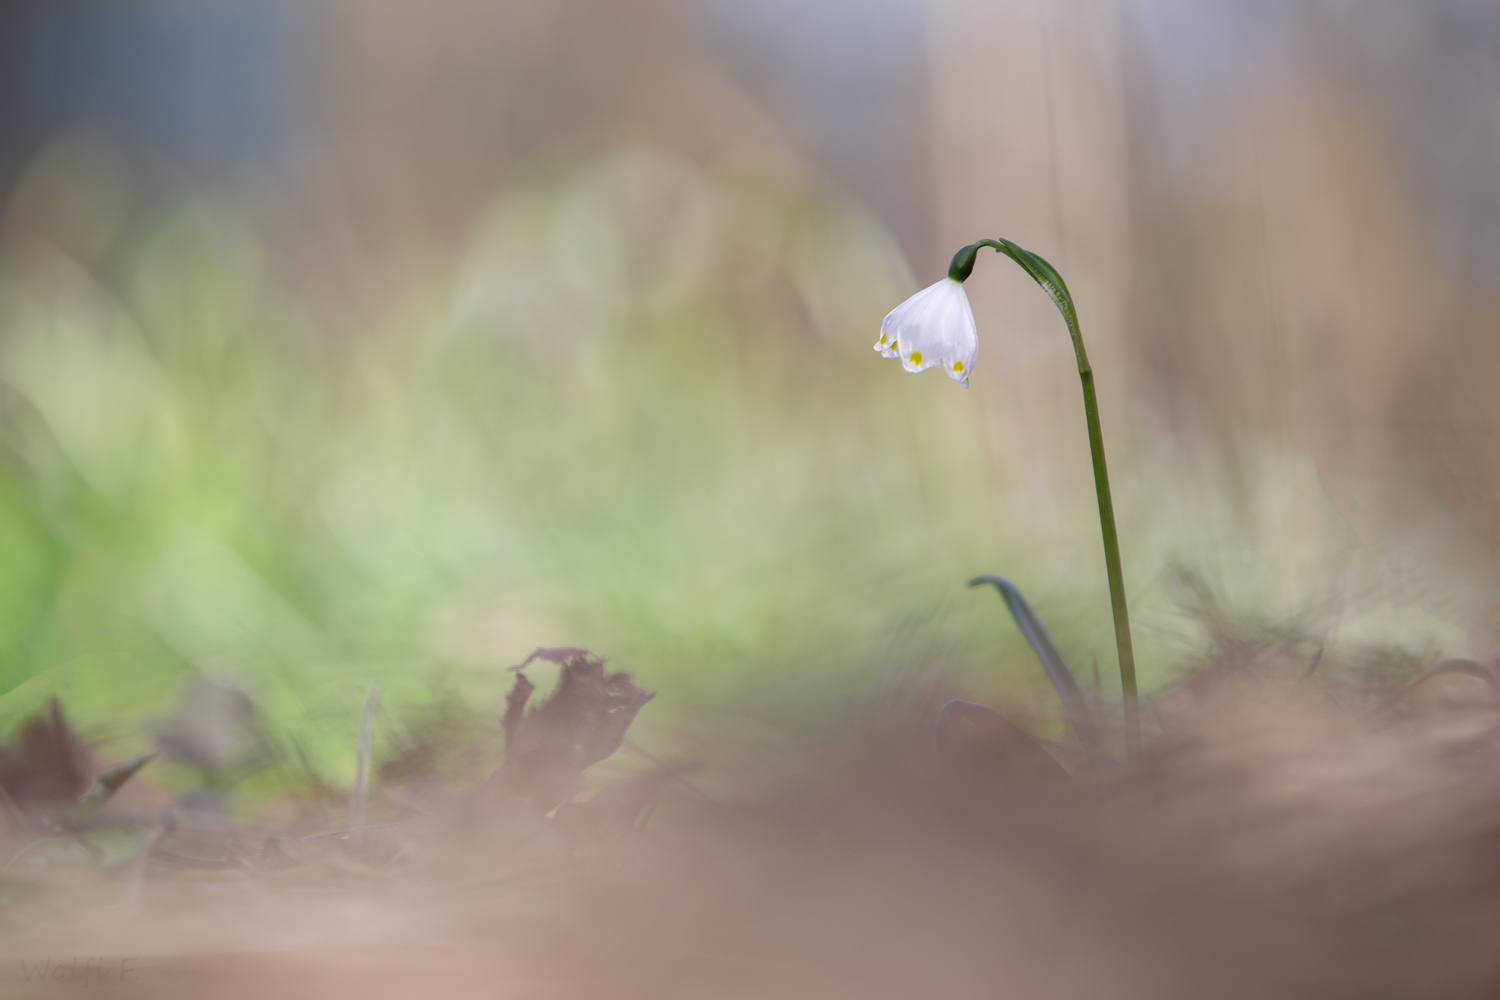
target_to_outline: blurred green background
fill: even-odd
[[[1077,381],[1061,320],[1019,270],[986,258],[970,283],[983,341],[973,388],[905,374],[870,350],[882,316],[975,238],[1005,235],[1052,259],[1073,286],[1100,383],[1143,681],[1156,686],[1204,653],[1212,637],[1173,582],[1180,567],[1203,578],[1234,621],[1328,646],[1486,655],[1496,643],[1494,330],[1500,281],[1499,19],[1492,4],[1197,3],[773,2],[570,0],[566,3],[16,1],[0,17],[0,178],[0,710],[11,723],[55,692],[110,757],[146,741],[193,676],[233,677],[332,774],[348,772],[365,685],[378,681],[394,714],[443,693],[497,714],[511,667],[538,645],[586,645],[661,693],[642,726],[757,684],[863,679],[891,666],[941,666],[959,694],[1055,713],[1044,680],[994,594],[964,589],[975,573],[1007,574],[1027,592],[1082,675],[1109,699],[1119,688]]]

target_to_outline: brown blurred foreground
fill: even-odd
[[[30,997],[819,997],[1191,998],[1493,996],[1500,985],[1500,956],[1491,945],[1500,914],[1500,703],[1482,664],[1403,689],[1370,692],[1369,675],[1323,677],[1267,648],[1239,644],[1165,693],[1158,703],[1160,729],[1143,758],[1091,772],[1034,766],[1036,745],[1003,723],[963,728],[941,753],[932,737],[934,699],[920,691],[867,704],[838,736],[777,733],[742,719],[716,722],[718,767],[743,779],[703,793],[670,769],[656,787],[660,811],[635,824],[589,823],[483,786],[422,815],[368,831],[363,848],[312,850],[309,837],[228,867],[153,864],[120,871],[15,864],[5,878],[3,996]],[[640,777],[594,795],[600,816],[644,787]]]

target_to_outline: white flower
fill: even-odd
[[[919,372],[938,365],[952,378],[966,387],[977,355],[977,330],[971,307],[962,283],[950,277],[945,278],[913,295],[890,312],[882,322],[880,339],[873,347],[887,358],[900,357],[907,372]]]

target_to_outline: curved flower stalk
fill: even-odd
[[[1007,240],[984,240],[965,246],[954,255],[947,278],[919,292],[891,311],[882,323],[881,336],[875,347],[884,357],[900,357],[906,371],[917,372],[938,364],[966,386],[977,355],[977,330],[963,283],[971,275],[979,249],[989,246],[1016,262],[1043,288],[1062,314],[1074,347],[1083,394],[1098,503],[1124,701],[1127,744],[1132,753],[1139,743],[1139,723],[1137,689],[1133,652],[1114,515],[1092,371],[1082,339],[1074,303],[1062,277],[1049,262]]]

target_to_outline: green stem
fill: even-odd
[[[1127,749],[1133,755],[1139,747],[1139,709],[1133,650],[1114,513],[1092,369],[1088,360],[1072,299],[1062,278],[1053,266],[1042,258],[1004,239],[979,241],[960,250],[952,260],[948,277],[960,282],[966,280],[972,271],[980,247],[991,247],[1014,260],[1046,291],[1064,318],[1074,347],[1082,386],[1104,548],[1124,702]]]

